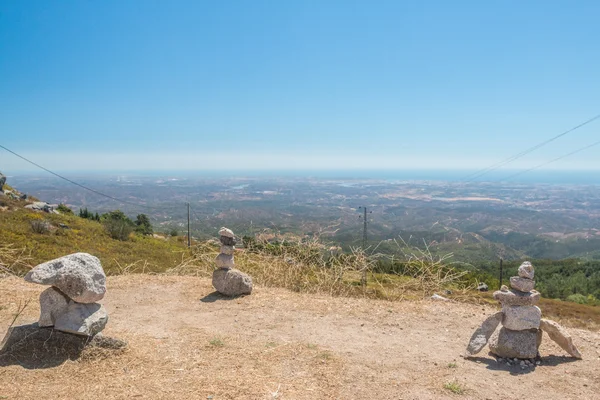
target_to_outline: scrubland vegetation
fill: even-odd
[[[280,237],[259,234],[243,238],[243,248],[236,251],[236,266],[253,276],[257,285],[286,288],[297,292],[324,293],[336,296],[356,296],[392,300],[421,298],[436,293],[461,301],[495,303],[490,292],[497,289],[498,279],[493,265],[478,269],[458,262],[450,255],[438,258],[426,249],[401,245],[403,257],[391,257],[377,252],[377,248],[342,250],[323,241],[316,235],[304,238],[287,235]],[[216,241],[194,241],[191,249],[187,249],[185,236],[165,235],[152,235],[152,227],[146,215],[140,213],[134,221],[119,210],[99,215],[84,209],[77,215],[64,209],[61,215],[35,212],[22,208],[22,203],[9,201],[8,209],[0,213],[0,268],[4,273],[23,274],[33,265],[80,250],[99,256],[108,275],[128,273],[158,273],[210,277],[214,268],[214,259],[220,250]],[[564,319],[572,319],[577,326],[600,323],[600,309],[597,298],[600,287],[600,273],[594,262],[573,260],[557,261],[534,261],[539,289],[545,298],[542,304],[546,313]],[[518,262],[506,263],[505,279],[515,274]],[[473,290],[480,281],[488,282],[490,293],[479,293]]]

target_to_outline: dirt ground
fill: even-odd
[[[118,353],[104,352],[87,354],[76,360],[63,360],[42,368],[39,360],[12,359],[0,365],[0,399],[323,399],[433,399],[448,398],[497,399],[504,396],[537,399],[600,399],[600,332],[576,329],[569,330],[585,359],[575,361],[545,336],[541,347],[542,365],[526,371],[499,363],[484,350],[478,358],[468,360],[460,357],[472,333],[484,319],[495,311],[493,307],[430,301],[393,302],[292,293],[287,290],[257,287],[251,296],[228,300],[214,294],[209,280],[191,277],[132,275],[108,278],[109,291],[103,302],[111,316],[103,335],[128,340],[129,349]],[[27,283],[15,277],[0,278],[0,338],[4,336],[20,305],[32,300],[16,321],[16,325],[36,322],[39,310],[37,297],[44,287]],[[454,394],[447,386],[463,392]]]

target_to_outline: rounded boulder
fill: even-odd
[[[29,282],[45,285],[50,285],[55,287],[72,300],[81,303],[94,303],[102,299],[106,292],[106,276],[98,258],[86,253],[76,253],[40,264],[27,273],[25,280]]]

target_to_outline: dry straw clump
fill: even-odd
[[[22,276],[24,271],[29,271],[32,267],[30,263],[31,257],[29,253],[24,249],[18,249],[11,245],[4,244],[0,244],[0,278],[3,274],[8,275]]]
[[[423,249],[409,245],[404,239],[400,238],[399,240],[394,240],[402,255],[402,274],[413,279],[406,282],[406,288],[419,291],[428,294],[443,290],[444,288],[452,287],[462,292],[466,292],[474,288],[474,285],[469,285],[465,283],[463,278],[468,274],[468,271],[454,269],[449,261],[454,255],[451,253],[437,257],[432,254],[426,241]]]
[[[324,244],[318,236],[301,238],[285,238],[281,240],[271,234],[267,237],[259,235],[245,240],[245,248],[237,250],[235,254],[236,267],[251,275],[256,284],[268,287],[283,287],[297,292],[314,293],[323,293],[336,296],[356,296],[394,300],[404,298],[408,292],[426,295],[442,288],[457,284],[465,273],[454,270],[446,264],[447,257],[436,259],[428,252],[415,253],[406,255],[404,261],[406,267],[403,276],[376,273],[378,262],[386,258],[394,258],[375,253],[377,248],[370,249],[352,248],[349,253],[340,253],[337,248]],[[194,246],[191,256],[184,257],[180,265],[167,271],[166,274],[187,275],[210,277],[214,269],[214,259],[219,254],[218,246],[210,241]]]

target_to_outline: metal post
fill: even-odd
[[[499,285],[499,289],[497,290],[500,290],[502,286],[503,276],[503,260],[504,259],[500,258],[500,270]]]
[[[191,242],[190,223],[190,203],[187,203],[187,216],[188,234],[188,248],[191,247]]]
[[[364,207],[364,218],[363,225],[364,223],[363,230],[363,250],[366,250],[367,238],[367,207]]]
[[[366,252],[367,244],[367,209],[366,205],[363,209],[363,252]],[[367,285],[367,269],[366,264],[363,269],[362,275],[361,278],[361,284],[364,289]]]

